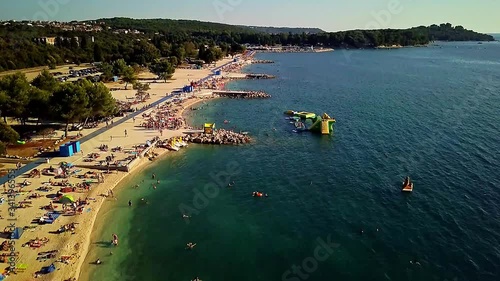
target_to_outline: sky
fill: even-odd
[[[337,31],[355,29],[403,28],[449,22],[454,25],[461,25],[466,28],[485,33],[500,32],[500,0],[333,0],[0,0],[0,20],[49,20],[59,21],[86,20],[111,17],[188,19],[244,25],[287,27],[317,27],[327,31]]]

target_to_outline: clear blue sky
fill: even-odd
[[[500,32],[500,0],[330,0],[170,0],[0,0],[0,20],[44,19],[64,21],[93,19],[119,16],[137,18],[158,18],[189,19],[247,25],[299,27],[318,27],[328,31],[334,31],[361,28],[403,28],[447,22],[480,32]]]

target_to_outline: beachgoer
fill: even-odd
[[[156,176],[153,172],[152,177],[152,179],[155,179]]]
[[[98,258],[95,263],[97,264],[101,264],[101,260]]]
[[[132,201],[130,199],[128,202],[129,207],[133,206],[132,205]]]
[[[128,136],[126,128],[124,131],[125,135],[126,138]]]

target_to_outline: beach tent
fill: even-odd
[[[11,239],[20,239],[23,233],[23,229],[19,227],[16,227],[12,233],[11,234]]]
[[[71,203],[75,202],[74,198],[72,196],[68,195],[65,195],[60,198],[59,202],[64,204]]]

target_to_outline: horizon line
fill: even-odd
[[[109,19],[118,18],[122,18],[136,20],[166,20],[189,21],[193,21],[210,23],[226,25],[242,27],[249,27],[272,28],[285,28],[308,29],[318,29],[326,33],[331,33],[347,31],[360,30],[374,30],[397,29],[401,30],[424,26],[424,27],[428,27],[432,25],[439,25],[443,23],[435,23],[428,25],[422,24],[413,26],[403,27],[388,27],[375,29],[353,28],[349,29],[332,31],[328,31],[320,27],[288,26],[257,25],[247,24],[237,24],[195,19],[177,18],[163,18],[159,17],[141,18],[140,17],[136,18],[123,16],[112,16],[108,17],[81,20],[75,19],[67,21],[63,20],[41,21],[40,22],[81,22],[102,20]],[[452,24],[453,27],[460,26],[464,27],[466,29],[479,33],[491,35],[493,34],[500,35],[500,31],[490,32],[481,32],[471,29],[469,29],[462,25],[456,25]],[[0,19],[0,21],[31,21],[35,22],[39,20],[21,19]]]

